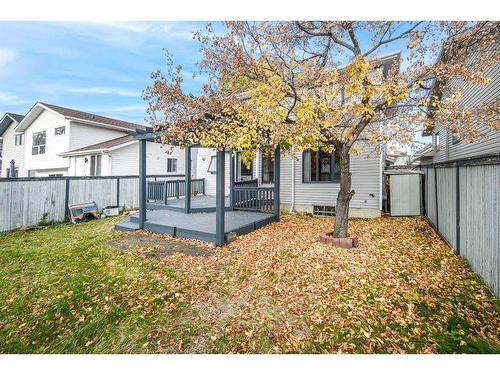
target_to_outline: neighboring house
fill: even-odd
[[[126,135],[120,137],[59,154],[61,157],[69,159],[69,166],[68,175],[72,176],[115,175],[138,175],[139,171],[138,157],[139,153],[138,141],[133,139],[133,135]],[[146,154],[147,156],[147,174],[159,174],[163,175],[184,173],[184,152],[177,147],[173,148],[171,152],[167,153],[167,147],[156,143],[148,142]]]
[[[431,144],[429,144],[416,151],[412,158],[412,164],[428,164],[432,162],[434,154],[434,146]]]
[[[25,176],[24,161],[24,137],[23,133],[17,132],[15,129],[22,120],[24,116],[12,113],[6,113],[0,121],[0,177],[11,177],[11,162],[13,159],[15,167],[14,176]]]
[[[433,129],[428,129],[423,135],[432,135],[433,153],[432,162],[441,162],[478,156],[492,154],[500,152],[500,131],[487,128],[479,123],[480,138],[474,142],[471,143],[461,139],[459,135],[454,134],[448,129],[437,124]],[[484,103],[494,103],[498,101],[500,96],[500,62],[485,71],[486,75],[490,78],[490,82],[486,85],[474,84],[466,84],[461,81],[455,81],[451,83],[451,87],[443,95],[443,99],[452,93],[454,89],[458,89],[461,97],[461,104],[466,111]],[[480,51],[475,51],[470,55],[470,59],[474,59]],[[500,42],[497,42],[495,48],[496,52],[500,51]]]
[[[403,166],[410,165],[411,163],[411,159],[409,155],[408,156],[406,152],[399,151],[395,151],[397,152],[387,153],[385,157],[386,165],[389,166]]]
[[[45,103],[37,102],[20,121],[11,122],[4,137],[4,159],[15,160],[18,177],[77,176],[93,176],[138,174],[138,144],[128,136],[131,131],[143,131],[148,128],[141,125]],[[184,162],[183,153],[175,146],[171,155],[166,153],[167,147],[154,143],[150,143],[147,150],[150,166],[148,174],[178,174],[184,172]],[[6,175],[8,166],[5,161],[2,170],[2,176]],[[21,142],[20,146],[14,145]]]

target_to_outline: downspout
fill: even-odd
[[[292,170],[291,177],[292,181],[291,190],[291,200],[290,213],[294,213],[295,199],[295,154],[294,145],[292,144],[291,154],[292,158],[291,166]]]

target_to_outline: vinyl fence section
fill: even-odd
[[[38,225],[41,221],[50,222],[60,222],[65,220],[68,214],[67,205],[92,201],[96,202],[98,209],[108,206],[119,206],[126,209],[136,209],[139,205],[139,176],[107,176],[105,177],[60,177],[4,179],[0,179],[0,232]],[[160,181],[174,179],[178,179],[184,175],[147,176],[149,181]]]
[[[500,297],[500,156],[492,158],[484,158],[480,160],[466,160],[449,163],[442,163],[422,167],[425,177],[424,184],[426,217],[447,242],[452,246],[456,253],[467,259],[474,271],[480,274],[496,295]]]

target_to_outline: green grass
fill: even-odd
[[[127,236],[113,230],[114,224],[123,218],[111,218],[78,224],[50,224],[40,229],[0,234],[0,353],[60,353],[245,352],[263,353],[282,352],[375,352],[499,353],[499,304],[476,275],[472,273],[465,262],[452,254],[444,244],[432,246],[438,239],[410,228],[425,229],[425,223],[411,219],[387,219],[353,222],[353,229],[366,246],[357,253],[328,249],[315,241],[318,231],[329,227],[330,221],[298,215],[239,239],[208,257],[174,256],[161,260],[143,255],[156,253],[156,248],[142,244],[128,250],[120,250],[109,243]],[[395,230],[394,239],[387,239]]]
[[[185,306],[175,298],[175,293],[180,291],[178,274],[172,268],[162,266],[154,260],[145,260],[141,255],[109,248],[106,243],[116,234],[111,230],[116,219],[108,219],[75,225],[67,224],[51,225],[39,230],[11,232],[0,236],[0,352],[34,353],[139,352],[155,350],[150,345],[148,335],[156,328],[162,329],[184,310]],[[177,335],[174,327],[168,334]]]

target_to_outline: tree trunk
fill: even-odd
[[[348,227],[349,205],[351,199],[355,192],[351,188],[350,158],[349,152],[349,148],[345,146],[336,150],[339,154],[340,182],[340,190],[338,194],[335,210],[335,223],[333,233],[333,237],[338,238],[343,238],[348,236]]]

